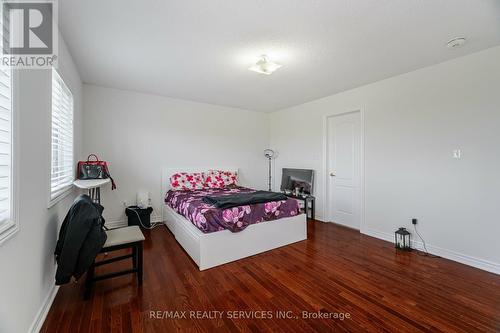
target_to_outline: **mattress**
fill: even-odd
[[[241,193],[249,193],[257,191],[249,188],[235,186],[233,187],[192,190],[171,190],[166,193],[165,199],[165,203],[179,214],[183,216],[204,233],[214,232],[228,229],[232,232],[238,232],[245,229],[249,225],[266,221],[295,216],[299,214],[299,205],[296,199],[289,198],[284,200],[241,206],[225,209],[220,209],[202,201],[204,196],[223,196]]]

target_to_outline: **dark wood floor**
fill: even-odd
[[[164,226],[146,233],[144,286],[137,288],[135,277],[125,276],[97,283],[92,299],[84,302],[82,283],[61,286],[41,332],[168,332],[179,331],[262,332],[266,331],[281,332],[335,331],[354,332],[500,332],[500,276],[495,275],[447,260],[424,257],[415,253],[397,253],[391,244],[333,224],[309,221],[308,240],[208,270],[201,273]],[[195,311],[224,311],[220,318],[212,319],[152,318],[151,311],[177,311],[180,317],[185,310],[187,318]],[[344,319],[302,319],[302,311],[314,314],[318,313],[351,316]],[[273,315],[273,319],[233,319],[245,315]],[[276,319],[276,311],[291,315],[290,319]],[[204,314],[219,317],[214,312]]]

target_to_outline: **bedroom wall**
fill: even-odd
[[[262,152],[269,144],[268,115],[261,113],[175,99],[154,95],[114,89],[84,84],[84,154],[96,153],[100,158],[109,162],[111,173],[117,184],[118,189],[112,192],[108,186],[102,190],[102,202],[105,207],[104,215],[109,225],[121,225],[127,222],[122,201],[135,205],[137,190],[146,190],[150,192],[154,209],[159,216],[162,199],[161,190],[161,179],[162,167],[182,167],[233,166],[240,167],[241,184],[261,189],[266,187],[267,164]]]
[[[54,287],[55,263],[53,253],[60,225],[76,193],[71,194],[48,209],[50,179],[51,133],[51,70],[20,70],[18,83],[15,88],[19,94],[18,106],[13,110],[19,114],[19,133],[18,133],[20,161],[18,168],[19,176],[19,231],[0,245],[0,332],[38,332],[57,289]],[[79,74],[60,34],[59,39],[59,72],[74,95],[75,157],[80,158],[81,151],[82,117],[82,86]]]
[[[317,209],[320,220],[325,218],[324,186],[323,127],[325,115],[340,113],[362,109],[365,115],[365,222],[361,232],[392,241],[394,229],[400,226],[411,228],[410,217],[419,218],[419,228],[431,251],[455,260],[500,273],[500,251],[498,214],[500,179],[499,129],[500,119],[500,46],[488,50],[337,94],[271,114],[271,147],[280,153],[275,165],[279,180],[282,167],[313,168],[317,173],[316,181]],[[462,149],[462,159],[453,159],[452,149]]]

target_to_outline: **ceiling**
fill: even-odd
[[[342,91],[461,56],[500,44],[500,0],[241,0],[142,0],[138,1],[110,0],[60,0],[59,5],[59,24],[84,82],[117,88],[157,94],[176,98],[259,111],[272,111],[299,104]],[[262,54],[267,54],[271,60],[284,66],[272,75],[262,75],[247,70]],[[467,44],[459,49],[448,49],[445,42],[456,36],[467,36]]]

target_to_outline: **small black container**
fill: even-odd
[[[142,209],[137,206],[130,206],[125,209],[126,216],[128,217],[128,226],[137,225],[143,228],[150,228],[151,226],[150,220],[150,216],[154,208],[150,207],[149,207]]]

